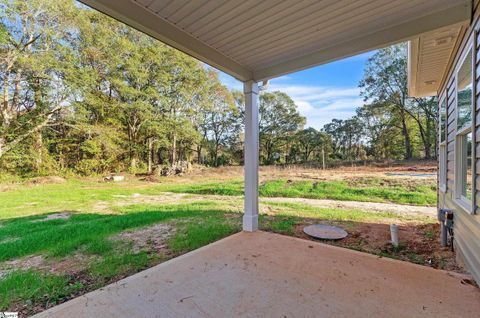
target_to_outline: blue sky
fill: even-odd
[[[346,119],[352,117],[355,113],[356,108],[362,106],[363,102],[358,85],[363,75],[364,66],[368,58],[372,56],[375,52],[373,51],[299,72],[294,73],[271,80],[267,91],[280,90],[290,95],[295,102],[301,114],[307,118],[307,123],[306,127],[322,128],[324,124],[329,123],[333,118],[342,119]],[[242,83],[230,76],[220,72],[220,79],[224,85],[232,89],[242,90]]]

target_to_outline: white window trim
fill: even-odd
[[[447,191],[447,181],[448,159],[447,161],[448,153],[447,143],[448,137],[448,102],[446,98],[446,93],[444,92],[441,96],[439,104],[439,122],[440,124],[438,129],[439,151],[439,190],[444,193]],[[445,127],[443,127],[445,131],[445,139],[443,142],[441,139],[442,130],[441,119],[441,106],[445,101]],[[444,148],[444,153],[442,159],[442,148]]]
[[[454,201],[466,212],[470,214],[474,214],[474,203],[475,189],[475,172],[474,151],[472,148],[472,194],[472,199],[468,199],[462,195],[462,181],[460,176],[462,173],[462,164],[463,162],[461,156],[464,149],[460,149],[462,145],[458,143],[459,138],[471,132],[472,132],[472,147],[475,147],[474,129],[475,101],[475,73],[474,56],[475,52],[473,48],[472,40],[470,39],[464,52],[463,52],[455,71],[455,127],[454,150],[455,151],[454,162],[455,169],[454,170],[455,177],[454,182],[455,185],[454,190]],[[460,130],[458,130],[458,73],[470,51],[471,55],[472,83],[472,121],[470,126],[464,127]]]
[[[464,148],[465,144],[458,141],[469,133],[472,133],[471,127],[466,127],[459,132],[456,136],[456,152],[455,156],[456,162],[456,176],[455,181],[456,179],[456,184],[455,199],[457,204],[458,204],[469,213],[473,213],[473,206],[472,204],[473,200],[468,198],[463,195],[463,183],[462,176],[463,178],[464,161],[462,160],[462,156],[464,152]],[[472,196],[474,195],[473,190],[473,183],[472,186]],[[472,164],[472,171],[473,169],[473,162]],[[473,176],[473,170],[472,173]]]

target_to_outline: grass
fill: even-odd
[[[212,218],[206,220],[202,219],[199,223],[189,223],[180,227],[175,236],[169,241],[169,247],[176,253],[184,253],[198,248],[239,231],[240,227],[239,222],[236,224],[231,224],[224,221]]]
[[[222,219],[224,211],[216,208],[215,202],[197,202],[193,204],[155,206],[137,205],[121,209],[118,214],[74,214],[68,219],[58,219],[46,221],[38,221],[45,216],[37,216],[20,218],[4,221],[0,236],[0,251],[0,261],[9,260],[23,256],[41,253],[56,257],[69,255],[84,248],[85,252],[103,255],[111,251],[114,244],[108,240],[108,236],[130,229],[145,226],[156,223],[195,217],[205,220]]]
[[[66,257],[75,253],[96,254],[98,259],[88,266],[88,273],[93,278],[95,286],[100,286],[114,277],[127,275],[145,269],[159,255],[148,255],[146,251],[134,253],[123,245],[119,247],[109,237],[120,232],[157,223],[176,222],[178,230],[167,242],[174,255],[192,250],[224,237],[240,230],[240,213],[226,218],[226,214],[231,214],[228,209],[219,208],[215,201],[156,206],[148,205],[133,205],[118,209],[116,214],[101,215],[97,214],[74,214],[68,219],[60,219],[45,221],[38,221],[45,216],[23,217],[4,221],[0,235],[0,262],[15,259],[20,257],[41,254],[50,257]],[[2,299],[0,310],[7,310],[13,303],[28,300],[34,303],[40,301],[55,302],[57,298],[70,291],[70,281],[68,277],[46,274],[30,271],[15,271],[0,280],[0,299]]]
[[[68,277],[48,274],[30,270],[18,270],[10,272],[7,276],[0,280],[0,310],[8,310],[13,303],[27,300],[32,303],[47,299],[50,304],[55,303],[61,298],[66,297],[82,288],[82,284],[78,283],[70,284]]]
[[[426,216],[418,215],[401,215],[389,212],[373,212],[351,209],[324,208],[301,203],[281,202],[274,202],[266,200],[262,203],[276,209],[276,215],[305,218],[310,218],[326,220],[348,221],[361,222],[386,222],[390,223],[395,220],[408,221],[412,221],[422,223],[428,223],[432,222],[432,219]]]
[[[92,264],[89,268],[90,275],[99,280],[105,282],[118,275],[123,275],[137,272],[148,267],[152,257],[148,255],[146,251],[142,251],[138,253],[129,252],[118,255],[109,255],[103,259]]]
[[[148,194],[159,194],[158,186],[150,186],[152,184],[135,182],[115,183],[96,182],[91,180],[83,180],[71,179],[65,183],[59,184],[27,185],[17,185],[8,191],[0,192],[0,219],[5,218],[33,215],[55,211],[61,211],[90,210],[98,201],[105,201],[110,202],[114,200],[118,200],[120,196],[130,196],[135,193]]]
[[[259,225],[261,230],[271,231],[282,234],[289,235],[294,235],[294,228],[296,224],[300,223],[300,217],[294,217],[286,215],[280,215],[274,218],[263,215],[261,215],[259,219]]]
[[[406,186],[399,183],[389,183],[385,184],[382,179],[372,178],[367,178],[364,183],[351,185],[346,181],[330,180],[332,181],[314,181],[310,180],[300,181],[292,181],[283,179],[277,180],[267,181],[261,184],[259,188],[260,197],[284,197],[297,198],[328,199],[346,201],[381,202],[388,202],[402,204],[425,205],[435,205],[437,197],[436,193],[436,189],[434,185],[420,185]],[[206,194],[225,195],[230,196],[243,194],[243,182],[239,181],[230,181],[227,183],[225,182],[172,185],[165,185],[161,189],[167,191],[179,193]]]
[[[121,277],[141,270],[156,262],[155,256],[143,251],[135,253],[125,244],[116,240],[109,240],[111,236],[124,231],[160,223],[175,224],[176,231],[166,242],[173,256],[193,250],[241,230],[241,213],[233,213],[231,202],[213,201],[206,200],[189,203],[158,205],[138,204],[117,208],[114,214],[77,213],[66,219],[41,220],[45,215],[32,216],[3,220],[0,235],[0,262],[27,256],[41,254],[51,259],[70,256],[75,253],[96,254],[95,261],[88,266],[87,273],[92,277],[95,286],[101,286],[116,277]],[[290,235],[294,233],[294,227],[305,218],[328,220],[341,220],[347,222],[376,222],[402,219],[428,223],[428,218],[400,216],[389,213],[378,213],[315,207],[303,204],[291,203],[265,202],[276,215],[261,215],[261,229]],[[18,271],[0,280],[0,295],[3,301],[0,310],[6,309],[15,302],[30,300],[34,302],[42,301],[54,302],[60,297],[70,292],[71,284],[69,277],[41,274],[29,271]]]
[[[117,214],[104,214],[82,213],[73,214],[67,219],[57,219],[42,221],[45,216],[35,216],[12,219],[3,221],[0,233],[0,261],[6,261],[28,255],[39,254],[44,254],[51,257],[63,257],[78,252],[100,255],[106,255],[115,249],[115,243],[109,240],[110,236],[123,231],[146,226],[156,223],[176,221],[178,230],[170,245],[175,252],[185,252],[201,246],[239,230],[240,214],[235,217],[235,222],[227,222],[224,215],[231,214],[231,207],[215,201],[199,201],[194,203],[166,205],[151,205],[141,204],[119,208]],[[401,216],[387,212],[381,213],[316,207],[304,204],[268,202],[263,203],[273,208],[281,219],[272,224],[272,230],[282,232],[288,232],[288,225],[294,225],[294,217],[363,222],[371,222],[401,219],[411,221],[427,222],[429,218],[420,216]]]
[[[180,183],[171,180],[161,183],[151,183],[132,180],[127,182],[113,183],[100,182],[87,179],[69,179],[66,183],[37,185],[17,184],[11,185],[4,191],[0,193],[0,219],[32,215],[57,211],[84,211],[91,210],[99,201],[110,202],[117,200],[123,196],[130,196],[136,193],[147,195],[156,195],[167,192],[198,194],[211,194],[229,196],[243,196],[243,180],[233,179],[222,182],[211,182],[207,181]],[[394,179],[366,178],[344,181],[339,180],[321,181],[306,180],[302,181],[291,181],[283,179],[267,181],[262,183],[259,188],[260,196],[267,197],[281,197],[323,199],[376,202],[389,202],[403,204],[428,205],[436,205],[436,192],[435,185],[424,181],[408,184]]]
[[[134,180],[122,183],[103,183],[85,179],[79,180],[74,179],[61,184],[32,185],[12,183],[0,193],[0,276],[0,311],[9,309],[19,304],[29,303],[28,308],[38,308],[102,286],[167,259],[198,248],[241,230],[242,200],[237,196],[243,195],[243,182],[235,179],[222,182],[177,183],[167,182],[153,184]],[[436,198],[433,187],[423,184],[383,183],[381,179],[370,178],[354,184],[344,181],[302,181],[276,180],[264,182],[260,187],[260,195],[266,197],[303,197],[307,198],[424,204],[431,204]],[[260,229],[290,235],[295,234],[295,226],[309,219],[340,221],[347,227],[358,222],[393,222],[398,220],[425,223],[433,221],[425,217],[318,207],[300,203],[286,203],[263,200],[262,205],[271,215],[260,215]],[[82,275],[86,275],[86,279],[34,270],[8,267],[5,262],[35,255],[43,255],[49,263],[78,254],[85,255],[88,262]],[[131,241],[111,239],[114,234],[149,226],[164,222],[176,230],[165,242],[169,255],[164,255],[153,250],[133,250]],[[114,201],[137,194],[158,195],[165,192],[191,193],[176,204],[133,204],[126,206],[114,206]],[[72,214],[66,219],[43,220],[47,214],[67,210]],[[233,197],[229,200],[199,199],[193,195],[212,194]],[[100,201],[108,207],[107,212],[98,213],[94,206]]]

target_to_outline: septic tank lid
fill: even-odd
[[[320,224],[315,224],[308,226],[304,227],[303,231],[308,235],[319,239],[336,240],[344,238],[349,234],[341,228],[333,226]]]

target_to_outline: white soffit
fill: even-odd
[[[357,54],[398,42],[407,40],[420,34],[469,19],[471,15],[471,0],[200,0],[82,0],[80,1],[164,42],[243,81],[250,80],[260,81]]]
[[[423,34],[413,39],[409,42],[408,55],[408,88],[410,96],[415,97],[435,96],[437,93],[458,39],[462,31],[465,31],[464,24],[460,23]]]

